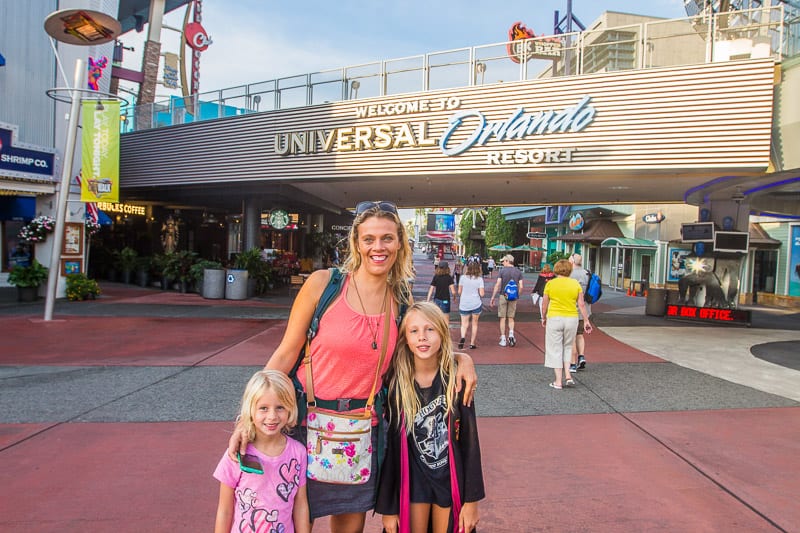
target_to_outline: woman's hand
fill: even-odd
[[[475,391],[477,387],[477,379],[478,379],[473,360],[469,355],[457,351],[454,355],[457,362],[456,385],[456,391],[461,392],[462,382],[465,388],[463,400],[463,404],[467,406],[471,405],[474,397]]]
[[[238,462],[237,453],[245,454],[249,440],[245,429],[239,421],[237,421],[235,428],[229,440],[228,455],[233,461]]]

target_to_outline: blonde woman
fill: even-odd
[[[459,300],[459,311],[461,319],[460,338],[458,345],[459,350],[464,347],[468,329],[472,326],[469,346],[471,350],[476,348],[477,330],[479,318],[482,311],[482,299],[485,295],[484,280],[482,275],[481,266],[476,260],[468,264],[466,273],[462,278],[458,288]]]
[[[398,334],[396,323],[403,306],[411,303],[408,280],[413,278],[412,254],[407,236],[394,204],[382,201],[358,203],[348,240],[348,250],[342,269],[345,275],[341,291],[320,319],[318,332],[311,342],[308,356],[313,359],[314,389],[318,407],[345,413],[362,412],[373,383],[383,343],[387,346],[387,354],[393,354]],[[376,475],[370,475],[366,483],[354,485],[334,484],[308,479],[308,494],[311,519],[329,515],[331,532],[363,532],[366,512],[373,508]],[[320,270],[311,274],[295,299],[282,341],[267,362],[266,368],[290,372],[306,340],[306,334],[318,302],[330,278],[329,270]],[[467,355],[461,354],[456,384],[465,388],[464,401],[471,402],[477,377],[473,363]],[[244,445],[242,431],[236,431],[229,441],[229,453],[233,456]],[[384,317],[387,307],[390,312],[390,325],[388,337],[384,339]],[[372,472],[377,471],[377,453],[372,453],[373,464],[364,466]],[[295,437],[302,442],[306,440],[305,426],[301,426]],[[305,390],[305,373],[301,367],[296,376]],[[386,357],[380,375],[388,369],[392,357]],[[373,431],[373,449],[377,449],[377,436],[381,431]],[[373,416],[373,425],[378,425],[378,416]]]

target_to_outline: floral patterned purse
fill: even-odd
[[[304,360],[308,403],[307,426],[307,450],[308,458],[307,477],[321,482],[354,485],[366,483],[370,478],[372,471],[372,417],[375,395],[383,363],[385,359],[389,334],[390,306],[387,306],[384,318],[384,331],[381,352],[371,392],[362,413],[341,414],[318,408],[315,404],[311,359],[308,354]],[[310,354],[310,348],[307,341],[305,353]]]

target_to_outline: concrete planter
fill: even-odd
[[[248,286],[248,270],[226,269],[225,299],[236,300],[243,300],[247,298]]]
[[[221,299],[225,297],[226,287],[226,271],[223,269],[204,269],[203,273],[202,296],[208,299]]]

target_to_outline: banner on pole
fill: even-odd
[[[83,125],[82,136],[82,164],[81,201],[88,202],[104,201],[109,202],[119,202],[119,128],[120,106],[119,101],[91,100],[82,102]]]

